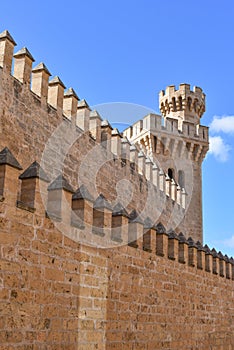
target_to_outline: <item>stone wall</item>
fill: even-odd
[[[234,268],[233,259],[185,238],[186,233],[178,235],[169,228],[180,230],[178,223],[184,214],[184,206],[166,193],[164,173],[157,187],[152,181],[152,164],[148,163],[146,173],[142,172],[143,160],[132,162],[130,157],[123,157],[120,135],[107,126],[108,134],[105,144],[100,145],[102,129],[100,116],[82,105],[78,109],[81,114],[77,117],[78,97],[71,88],[64,93],[64,86],[57,76],[48,84],[49,72],[42,63],[32,70],[33,59],[27,48],[15,53],[13,76],[11,70],[14,42],[6,31],[0,35],[0,251],[0,350],[115,349],[199,349],[232,350],[234,346],[233,293]],[[115,207],[121,201],[125,208]],[[132,214],[133,208],[142,215]]]
[[[61,233],[50,219],[45,217],[43,207],[38,205],[36,211],[32,212],[15,206],[15,182],[11,180],[11,191],[5,192],[5,198],[0,201],[0,239],[1,243],[0,258],[0,349],[35,349],[84,349],[199,349],[232,350],[234,346],[233,295],[234,266],[233,260],[220,258],[213,252],[200,250],[192,244],[168,236],[162,226],[144,232],[149,236],[138,237],[138,248],[127,245],[104,249],[88,246],[75,241]],[[18,170],[8,166],[8,178],[17,174]]]

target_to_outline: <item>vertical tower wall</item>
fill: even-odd
[[[196,240],[203,241],[202,215],[202,162],[208,150],[209,141],[208,128],[204,126],[200,125],[200,120],[205,110],[205,95],[200,87],[194,87],[192,92],[189,84],[180,84],[178,91],[174,86],[167,87],[165,91],[161,91],[159,95],[159,104],[163,118],[159,115],[150,114],[134,124],[124,131],[124,135],[128,137],[134,143],[162,169],[166,177],[167,190],[167,194],[173,196],[178,203],[178,197],[181,191],[186,192],[186,206],[183,218],[177,225],[177,231],[181,230],[186,232],[187,237],[191,236]],[[172,195],[173,187],[177,184],[177,191]]]
[[[178,120],[178,130],[183,133],[187,128],[188,134],[186,142],[186,151],[180,155],[182,169],[175,169],[175,180],[179,183],[179,171],[185,171],[184,187],[189,196],[188,200],[189,202],[181,227],[187,231],[190,236],[194,236],[201,241],[203,240],[202,199],[202,164],[204,153],[201,158],[197,158],[197,153],[201,147],[204,141],[199,140],[195,142],[193,140],[199,137],[199,132],[200,120],[205,110],[205,95],[201,88],[195,86],[191,92],[190,84],[180,84],[178,91],[174,86],[167,87],[165,91],[161,91],[159,95],[159,104],[160,110],[166,122],[167,120],[174,119]],[[169,153],[168,156],[171,162],[175,162],[173,155]],[[188,173],[184,167],[188,166],[188,163],[192,172]],[[169,169],[164,168],[165,172]]]

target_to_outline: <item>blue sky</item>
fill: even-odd
[[[18,44],[17,49],[26,45],[38,63],[43,60],[53,75],[59,75],[67,87],[73,86],[80,98],[84,98],[92,105],[113,102],[124,102],[142,105],[158,112],[158,92],[168,85],[185,82],[202,87],[207,96],[207,110],[202,120],[202,124],[211,126],[211,151],[204,162],[203,174],[204,239],[210,246],[234,256],[234,221],[233,208],[234,186],[233,182],[234,160],[234,106],[233,102],[234,92],[234,42],[233,38],[234,28],[234,4],[232,0],[214,1],[156,0],[122,0],[116,1],[98,0],[70,0],[69,2],[49,1],[41,0],[39,3],[28,1],[20,1],[2,2],[0,16],[1,30],[8,29]],[[139,116],[125,117],[121,114],[118,119],[109,121],[131,123]]]

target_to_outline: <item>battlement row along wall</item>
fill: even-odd
[[[200,349],[205,349],[213,344],[219,350],[224,346],[231,346],[233,337],[232,308],[232,300],[234,273],[234,260],[190,238],[186,240],[185,235],[166,230],[162,224],[155,225],[148,219],[143,221],[138,217],[129,219],[122,207],[118,207],[114,213],[110,208],[110,204],[101,196],[94,201],[84,188],[73,194],[70,186],[63,178],[49,185],[50,200],[61,204],[47,208],[57,212],[45,212],[39,191],[39,179],[48,189],[48,179],[42,171],[33,175],[32,170],[23,173],[15,159],[13,165],[5,164],[5,170],[8,176],[4,180],[4,195],[0,200],[0,232],[1,240],[0,255],[1,277],[0,310],[3,317],[1,321],[1,345],[5,350],[25,348],[29,346],[65,347],[72,349],[78,345],[84,349],[107,348],[131,346],[138,348],[160,349],[167,346],[174,350],[187,348],[188,344],[194,346],[200,342]],[[19,174],[27,196],[35,192],[34,211],[22,202],[16,202],[17,185],[15,179]],[[71,203],[75,218],[67,208],[66,203]],[[169,331],[171,338],[164,338]],[[13,159],[8,157],[8,164]]]
[[[70,88],[65,92],[65,85],[57,75],[49,81],[51,75],[48,69],[44,63],[39,63],[36,67],[32,68],[34,59],[28,49],[24,48],[13,54],[15,43],[9,32],[5,31],[0,35],[0,58],[1,56],[0,65],[8,74],[11,74],[12,66],[12,62],[14,62],[13,76],[30,89],[39,97],[42,105],[47,103],[56,109],[59,116],[63,115],[74,122],[77,126],[86,131],[91,127],[93,136],[100,138],[100,130],[96,131],[96,127],[101,125],[101,118],[96,111],[90,111],[90,108],[85,100],[80,100],[74,89]],[[161,117],[156,115],[148,115],[143,120],[136,123],[125,132],[128,137],[137,136],[142,129],[158,131],[166,131],[174,133],[178,131],[178,120],[171,118],[167,118],[165,127],[161,125]],[[192,138],[194,137],[204,141],[208,141],[208,135],[207,128],[184,121],[182,132],[184,136]],[[98,116],[100,120],[97,122]]]
[[[129,232],[131,239],[125,246],[116,240],[116,245],[105,249],[98,248],[108,237],[107,229],[104,237],[90,231],[89,244],[84,244],[82,233],[86,230],[75,227],[72,231],[67,230],[64,224],[62,233],[56,220],[46,216],[43,207],[30,212],[21,206],[15,206],[14,190],[11,183],[7,196],[0,203],[0,233],[1,239],[0,256],[1,276],[0,309],[2,317],[0,327],[1,345],[5,350],[26,348],[31,346],[52,348],[64,346],[71,350],[80,347],[84,349],[129,347],[133,346],[137,349],[147,348],[157,350],[170,346],[171,350],[187,349],[188,344],[195,346],[199,342],[200,349],[204,350],[211,345],[221,350],[223,346],[231,346],[233,337],[232,308],[233,278],[233,259],[227,257],[185,238],[182,234],[176,236],[173,231],[167,232],[161,224],[153,227],[151,221],[127,223],[133,228]],[[123,237],[126,217],[123,213],[115,217],[114,229],[118,227],[117,219],[122,221],[121,231]],[[6,170],[14,175],[18,169],[11,166]],[[68,190],[62,189],[67,200],[71,194]],[[94,213],[86,206],[84,213]],[[108,208],[102,210],[107,217]],[[77,202],[76,210],[81,209]],[[119,236],[115,230],[115,239]],[[84,200],[76,198],[76,202]],[[170,333],[170,338],[165,337]]]
[[[19,105],[14,107],[14,115],[8,115],[8,121],[2,119],[2,132],[3,130],[2,146],[4,147],[7,143],[4,144],[4,136],[9,136],[8,132],[14,129],[19,141],[31,138],[30,152],[33,156],[33,142],[35,142],[36,154],[34,158],[40,161],[41,155],[48,139],[58,125],[66,117],[68,122],[73,120],[77,128],[77,138],[80,133],[85,132],[95,141],[102,144],[108,151],[112,152],[115,156],[130,160],[134,167],[139,169],[140,174],[144,173],[146,168],[148,177],[152,174],[151,168],[154,164],[141,153],[137,156],[137,150],[130,144],[126,138],[123,138],[117,129],[113,129],[109,123],[101,118],[97,111],[92,111],[85,100],[80,101],[75,91],[71,88],[64,92],[65,87],[61,80],[56,76],[49,82],[50,73],[45,65],[41,63],[32,69],[33,57],[27,48],[23,48],[13,55],[13,50],[16,42],[6,30],[0,36],[0,66],[3,69],[1,73],[2,92],[10,87],[10,81],[12,84],[11,91],[13,92],[14,100],[9,95],[7,100],[2,102],[2,117],[10,110],[17,100],[20,100]],[[39,113],[43,129],[42,131],[34,115],[32,116],[29,110],[29,105]],[[17,147],[16,142],[9,147],[14,151],[18,152],[22,151],[22,147]],[[11,77],[12,62],[14,57],[14,64],[13,77],[18,80],[6,79]],[[66,131],[64,127],[64,134],[70,132],[69,125]],[[24,145],[25,149],[29,149],[29,145]],[[161,190],[166,187],[162,183]],[[12,117],[17,119],[15,121],[11,120]],[[21,133],[21,127],[23,130],[23,136]],[[27,134],[24,134],[27,127]],[[39,100],[34,98],[39,96]],[[34,93],[30,95],[30,91]]]
[[[64,225],[63,232],[69,234],[73,228],[85,230],[87,234],[96,235],[103,237],[106,235],[106,244],[110,245],[110,240],[114,242],[126,244],[146,250],[153,251],[159,255],[171,257],[172,259],[182,257],[186,244],[191,253],[190,265],[195,258],[193,255],[200,257],[198,262],[195,261],[194,265],[199,264],[205,266],[205,256],[213,256],[213,261],[220,261],[220,271],[224,272],[224,263],[226,263],[227,269],[227,278],[231,278],[232,274],[230,270],[233,260],[223,256],[221,252],[217,253],[213,248],[212,252],[207,246],[204,248],[200,242],[195,243],[191,237],[187,239],[181,232],[178,236],[173,230],[166,231],[165,227],[160,222],[156,227],[156,222],[148,217],[143,217],[135,209],[129,214],[120,202],[113,207],[101,193],[95,200],[83,184],[76,192],[66,179],[61,175],[48,185],[50,180],[47,175],[36,161],[27,169],[18,176],[21,181],[21,189],[18,195],[16,177],[22,169],[19,163],[9,151],[0,152],[0,201],[6,205],[5,209],[7,214],[13,212],[9,208],[14,207],[32,213],[36,212],[43,217],[47,217],[56,222],[60,222]],[[161,237],[158,241],[158,246],[152,249],[151,244],[156,244],[155,240],[156,232]],[[165,254],[163,249],[167,249]],[[44,207],[46,203],[46,211]]]
[[[184,120],[182,122],[182,127],[183,128],[179,129],[178,124],[179,123],[178,119],[172,117],[168,117],[165,119],[160,115],[155,114],[151,113],[135,123],[123,131],[123,135],[127,137],[131,141],[148,131],[152,134],[160,136],[164,135],[168,137],[178,137],[182,139],[186,142],[187,139],[191,140],[195,143],[203,143],[207,144],[209,142],[209,138],[208,127],[201,125],[196,125],[192,122]]]
[[[127,179],[133,179],[132,188],[128,189],[129,181],[123,190],[120,195],[115,195],[114,201],[107,201],[103,194],[104,186],[102,176],[96,183],[98,196],[94,198],[90,191],[89,180],[87,180],[87,186],[83,183],[76,191],[72,186],[70,182],[61,174],[55,179],[50,179],[50,174],[45,172],[38,162],[34,161],[28,168],[22,169],[21,165],[7,147],[0,152],[0,192],[1,200],[8,205],[32,212],[38,211],[57,221],[62,221],[63,215],[69,228],[78,226],[84,228],[87,223],[86,229],[93,231],[93,226],[97,222],[98,230],[103,231],[106,227],[108,231],[117,225],[119,231],[123,222],[115,217],[124,212],[126,217],[125,222],[128,228],[128,220],[139,217],[140,222],[150,219],[154,224],[162,220],[166,227],[173,227],[179,229],[179,224],[182,220],[184,215],[186,203],[186,194],[184,190],[178,190],[174,183],[172,188],[177,191],[177,195],[176,200],[172,200],[170,196],[166,194],[170,188],[168,184],[173,182],[166,180],[164,181],[165,189],[160,189],[161,183],[157,186],[150,182],[144,182],[143,177],[137,177],[140,182],[136,182],[136,176],[130,166]],[[122,169],[126,176],[126,164]],[[104,207],[108,212],[101,213]],[[142,195],[139,202],[139,193]],[[164,175],[159,175],[165,179]],[[107,172],[111,169],[107,168]],[[111,161],[116,163],[116,160]]]
[[[15,208],[16,212],[24,211],[28,212],[27,216],[32,218],[35,213],[45,219],[48,218],[55,222],[61,223],[62,232],[66,235],[79,238],[84,236],[79,232],[84,230],[89,239],[85,243],[92,243],[91,235],[97,238],[97,243],[109,246],[118,244],[127,245],[157,254],[182,263],[186,262],[190,265],[227,278],[234,278],[233,273],[233,259],[216,252],[215,249],[210,250],[208,246],[202,246],[201,242],[195,243],[190,236],[187,240],[181,232],[178,236],[173,230],[166,231],[165,227],[160,223],[157,224],[148,217],[144,218],[134,210],[129,214],[120,202],[113,207],[101,193],[95,200],[91,195],[84,185],[75,192],[64,177],[60,176],[48,186],[49,179],[39,164],[35,163],[28,169],[23,172],[19,177],[21,180],[21,190],[19,200],[18,198],[16,182],[14,178],[22,169],[20,165],[12,155],[8,153],[7,161],[3,165],[2,154],[0,153],[1,162],[0,167],[0,182],[4,186],[0,189],[1,195],[0,199],[2,208],[2,214],[7,216],[12,215],[12,208]],[[47,207],[45,212],[43,200],[47,201]],[[15,220],[14,216],[7,219]]]

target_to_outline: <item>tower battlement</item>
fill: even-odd
[[[177,90],[174,85],[168,86],[165,91],[163,89],[159,94],[159,107],[162,114],[164,118],[174,118],[178,119],[179,129],[182,130],[182,122],[186,121],[194,123],[196,125],[200,125],[200,119],[205,111],[205,95],[201,88],[196,86],[195,86],[192,91],[189,84],[180,84]]]

